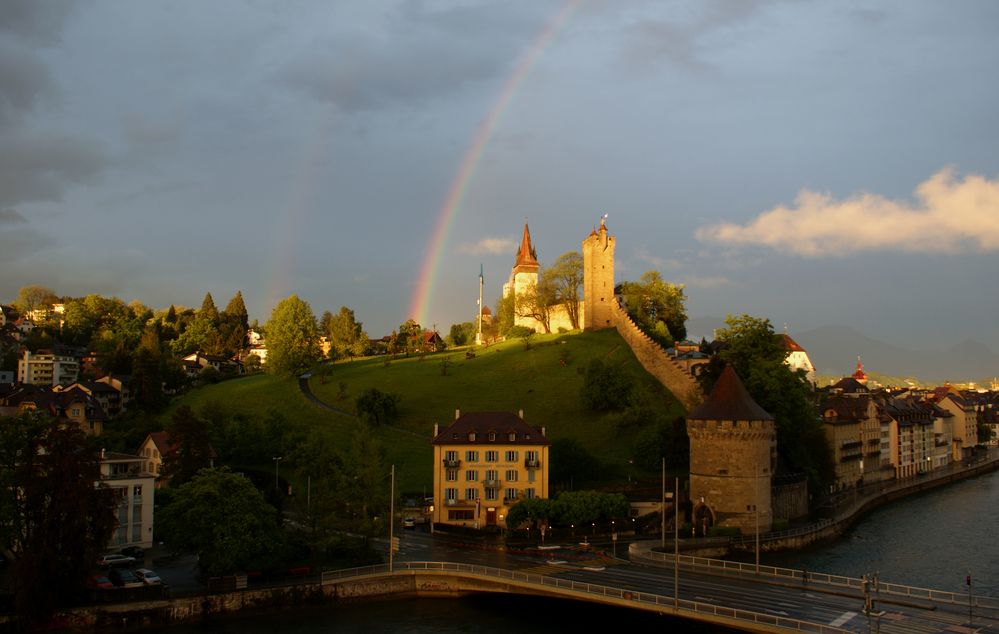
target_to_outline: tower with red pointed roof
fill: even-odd
[[[866,385],[868,381],[868,377],[865,372],[863,368],[860,356],[858,354],[857,361],[857,367],[855,372],[850,376],[862,385]]]
[[[523,297],[529,289],[537,284],[539,275],[540,265],[537,258],[537,254],[532,242],[528,224],[525,222],[522,238],[508,282],[503,285],[503,296]],[[515,310],[514,324],[535,327],[534,320],[517,315]]]
[[[686,423],[690,444],[690,494],[693,505],[693,522],[696,533],[703,536],[711,526],[739,527],[744,535],[770,531],[772,523],[771,480],[775,458],[776,437],[774,417],[752,399],[730,364],[724,370],[706,400],[688,414]]]

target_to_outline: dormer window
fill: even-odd
[[[516,433],[514,432],[510,432],[508,435],[508,439],[510,442],[514,442],[516,439]]]
[[[476,439],[476,435],[474,431],[473,432],[469,432],[468,437],[468,441],[473,443]]]
[[[488,435],[488,438],[491,442],[496,440],[496,433],[492,431],[490,431]]]

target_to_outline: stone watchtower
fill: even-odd
[[[615,237],[608,234],[605,224],[606,214],[601,220],[599,230],[593,230],[582,243],[585,309],[583,317],[583,326],[586,331],[614,327],[612,303],[614,299],[614,257]]]
[[[745,535],[769,531],[772,525],[771,480],[773,469],[772,451],[775,441],[775,418],[759,406],[748,393],[730,364],[724,370],[707,399],[687,416],[687,430],[690,441],[690,495],[693,506],[693,523],[697,534],[702,535],[713,525],[739,527]]]

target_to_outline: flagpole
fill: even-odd
[[[484,281],[482,264],[480,263],[479,289],[478,308],[478,330],[476,340],[477,345],[482,345],[483,341],[482,326],[482,309],[483,291]]]

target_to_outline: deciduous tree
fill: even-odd
[[[0,419],[0,523],[4,551],[15,556],[12,572],[15,606],[20,617],[29,623],[43,618],[57,607],[77,599],[86,576],[107,544],[116,523],[114,498],[110,489],[100,484],[98,455],[91,450],[82,431],[74,426],[60,426],[55,420],[35,415],[25,414],[17,417]]]
[[[266,326],[268,347],[267,370],[275,374],[299,374],[315,364],[321,357],[319,342],[319,335],[314,315],[309,303],[293,295],[278,303],[272,311],[271,317]]]
[[[157,514],[157,525],[170,544],[197,553],[201,573],[206,576],[217,576],[241,570],[266,568],[272,563],[283,542],[278,513],[248,479],[225,468],[201,470],[193,479],[177,489],[172,502]]]
[[[579,329],[579,298],[580,289],[583,283],[583,259],[581,253],[574,251],[563,253],[546,272],[555,292],[555,301],[564,306],[573,329]]]
[[[627,311],[639,327],[663,346],[670,347],[677,341],[685,339],[687,335],[685,326],[686,318],[684,286],[666,282],[658,272],[653,270],[643,274],[638,282],[624,282],[619,286],[620,293],[624,298]]]

